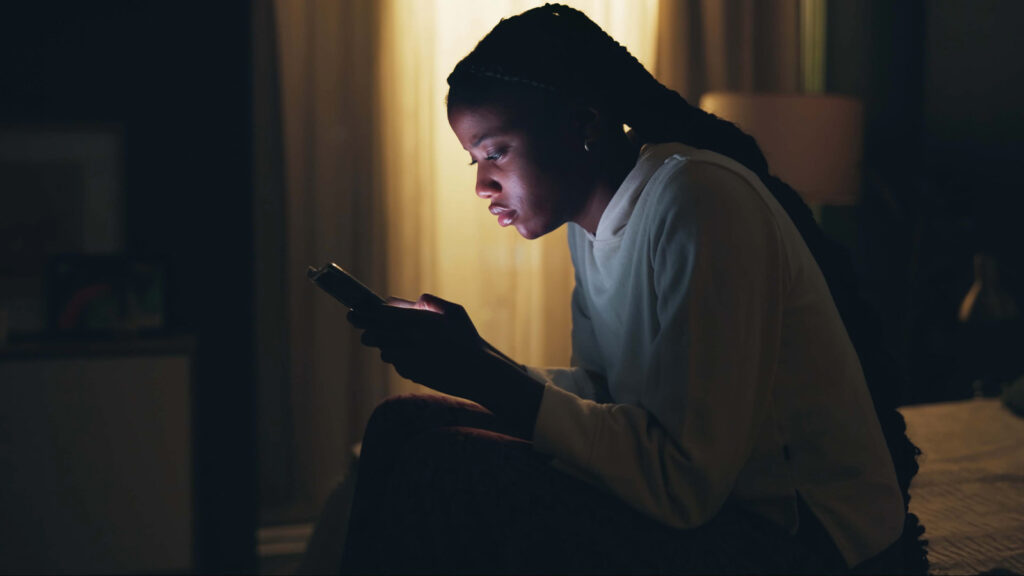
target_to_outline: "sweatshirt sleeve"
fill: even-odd
[[[642,373],[632,374],[641,391],[641,405],[600,404],[551,385],[546,385],[534,434],[535,447],[615,494],[636,509],[668,525],[679,528],[693,528],[710,520],[724,503],[753,448],[755,431],[766,412],[779,349],[783,284],[781,238],[771,211],[757,190],[740,175],[714,164],[680,160],[663,175],[656,174],[647,187],[653,196],[641,219],[648,236],[650,257],[652,301],[660,329],[648,347]]]
[[[603,403],[611,400],[604,377],[605,372],[587,305],[580,288],[579,266],[574,263],[575,275],[575,285],[571,297],[572,343],[572,355],[569,368],[549,368],[527,367],[527,371],[533,378],[561,389],[581,398]],[[574,259],[579,252],[573,248],[572,243],[580,240],[570,233],[570,250]]]

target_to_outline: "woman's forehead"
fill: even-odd
[[[526,133],[545,132],[553,128],[562,121],[569,118],[570,114],[562,107],[529,99],[515,101],[502,101],[484,104],[458,104],[449,107],[448,119],[452,128],[459,132],[456,128],[456,121],[465,128],[487,128],[491,132],[522,132]]]
[[[458,106],[449,110],[448,118],[450,124],[465,148],[473,148],[481,144],[485,139],[508,133],[515,130],[517,124],[514,116],[509,110],[496,106],[488,105],[486,106]]]

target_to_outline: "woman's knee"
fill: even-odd
[[[404,394],[386,398],[373,411],[367,423],[362,441],[364,451],[368,446],[372,450],[375,444],[398,433],[414,420],[416,412],[422,411],[424,403],[423,395],[411,394]]]
[[[421,410],[423,405],[431,400],[425,394],[403,394],[389,397],[383,400],[373,411],[367,425],[368,429],[387,425],[396,421],[403,421],[416,411]]]
[[[529,442],[484,429],[454,426],[433,428],[412,436],[395,455],[395,477],[426,487],[438,482],[449,485],[472,484],[486,478],[489,482],[497,485],[513,479],[504,477],[514,473],[525,464],[538,465],[542,457],[534,452]]]
[[[371,415],[366,427],[363,440],[363,450],[373,450],[380,444],[390,444],[397,441],[402,442],[426,430],[442,427],[460,425],[485,426],[493,416],[474,403],[459,399],[427,394],[404,394],[390,397],[381,402]]]

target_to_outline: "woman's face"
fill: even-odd
[[[580,211],[592,182],[585,169],[582,137],[575,135],[570,123],[557,121],[545,126],[540,126],[509,110],[494,106],[470,107],[460,106],[449,110],[449,123],[477,170],[476,194],[489,202],[489,211],[496,216],[500,226],[513,226],[524,238],[533,239],[552,231],[573,218]]]

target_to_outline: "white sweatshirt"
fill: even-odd
[[[676,528],[692,528],[709,521],[728,498],[796,533],[798,525],[796,493],[801,495],[832,537],[850,567],[877,554],[899,538],[904,522],[904,506],[892,463],[855,353],[818,266],[786,213],[752,171],[725,156],[676,144],[648,145],[602,215],[595,236],[570,223],[569,243],[576,275],[572,304],[572,369],[529,369],[546,384],[535,431],[535,449],[554,456],[560,466],[603,487],[647,515]]]

